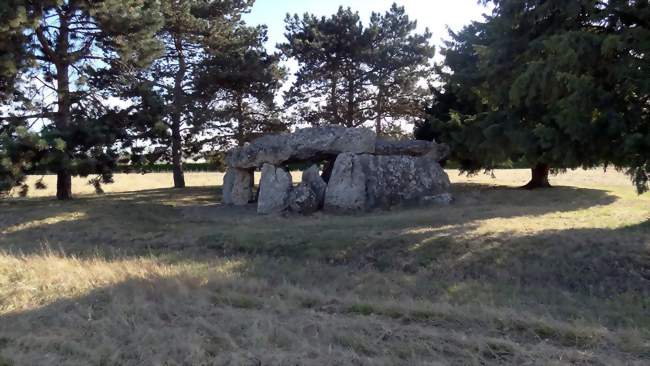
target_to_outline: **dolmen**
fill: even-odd
[[[278,214],[288,212],[307,214],[320,210],[338,213],[346,213],[384,209],[400,205],[426,203],[451,203],[449,178],[439,164],[450,152],[446,145],[422,140],[392,141],[377,138],[375,132],[369,129],[329,126],[300,129],[293,133],[264,136],[244,146],[233,149],[226,154],[227,169],[223,185],[223,200],[225,204],[242,206],[256,201],[258,214]],[[306,164],[309,168],[303,171],[301,183],[294,185],[287,166],[296,163]],[[254,193],[254,172],[258,169],[262,171],[258,191]]]

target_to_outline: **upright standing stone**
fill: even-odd
[[[324,202],[325,192],[327,188],[327,184],[320,175],[320,173],[317,165],[313,165],[302,173],[302,183],[308,186],[314,193],[318,204],[318,208],[322,208]]]
[[[234,177],[233,170],[236,168],[231,168],[229,167],[226,172],[223,178],[222,191],[222,201],[224,204],[231,205],[233,204],[232,196],[232,192],[234,183]]]
[[[341,154],[336,161],[333,172],[327,187],[324,209],[329,211],[340,212],[349,212],[379,208],[385,208],[404,203],[417,203],[425,198],[449,192],[450,185],[449,178],[437,161],[428,154],[423,156],[386,155],[382,156],[363,154]]]
[[[303,214],[310,214],[316,212],[319,208],[319,203],[316,194],[307,184],[303,182],[297,186],[292,188],[290,192],[289,199],[289,207],[291,211],[296,213]]]
[[[223,195],[223,204],[242,206],[248,204],[253,198],[253,181],[254,179],[252,170],[248,170],[233,168],[228,168],[224,177],[222,189]]]
[[[359,164],[359,155],[351,153],[343,153],[337,157],[326,191],[324,205],[325,211],[338,212],[344,212],[357,211],[366,209],[366,177]]]
[[[292,180],[291,176],[284,168],[275,166],[270,164],[264,164],[261,171],[260,188],[259,192],[257,213],[262,214],[281,213],[287,210],[289,203],[289,196],[292,186]]]

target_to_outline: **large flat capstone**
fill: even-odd
[[[259,167],[266,163],[276,165],[281,165],[294,162],[313,162],[317,163],[325,159],[334,157],[342,153],[375,153],[376,135],[373,130],[362,128],[347,128],[335,126],[327,126],[301,129],[291,133],[264,136],[245,146],[233,149],[226,155],[226,162],[229,167],[244,169]]]
[[[377,208],[388,208],[395,205],[421,202],[429,197],[449,192],[450,182],[447,175],[438,163],[436,155],[432,154],[420,156],[394,155],[377,155],[345,153],[338,156],[325,194],[324,210],[332,212],[342,212],[365,211]]]
[[[432,141],[418,140],[387,140],[378,138],[376,142],[374,155],[398,155],[419,156],[428,155],[436,161],[440,161],[444,159],[449,155],[450,151],[448,146],[443,144],[438,144]]]

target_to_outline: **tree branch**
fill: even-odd
[[[35,32],[41,46],[43,54],[47,56],[49,62],[56,63],[59,61],[58,58],[50,46],[48,40],[45,35],[42,26],[36,28]]]

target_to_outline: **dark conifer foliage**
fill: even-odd
[[[208,125],[213,137],[204,141],[222,148],[235,144],[240,146],[264,134],[281,132],[288,130],[288,124],[282,121],[280,111],[275,102],[275,98],[286,76],[286,70],[280,66],[280,55],[268,53],[264,45],[266,41],[266,29],[262,27],[247,27],[239,30],[236,37],[232,38],[230,43],[219,49],[212,49],[195,75],[200,92],[198,99],[199,105],[204,106],[203,110],[210,110],[211,121]]]
[[[297,15],[286,17],[286,43],[279,45],[285,56],[297,60],[299,67],[295,82],[286,96],[286,105],[296,109],[298,121],[314,124],[338,124],[353,128],[372,121],[379,134],[385,133],[399,121],[410,121],[421,116],[426,94],[426,76],[430,75],[429,64],[434,51],[429,42],[431,34],[427,31],[422,34],[415,33],[416,23],[408,18],[403,7],[393,6],[384,14],[374,13],[368,25],[364,26],[358,14],[349,8],[340,7],[337,13],[328,18],[305,14],[302,18]]]
[[[450,143],[455,156],[465,170],[489,169],[508,159],[526,162],[531,166],[533,178],[526,188],[547,187],[549,167],[558,169],[596,166],[612,163],[619,167],[629,167],[640,190],[644,190],[647,182],[648,162],[646,158],[650,140],[648,129],[650,37],[648,31],[649,7],[647,1],[544,0],[534,1],[494,0],[494,12],[482,23],[474,23],[453,36],[443,51],[446,60],[439,71],[443,87],[436,92],[438,99],[430,109],[430,123],[417,129],[418,134]]]
[[[417,22],[410,20],[404,8],[394,4],[385,14],[373,13],[367,31],[370,35],[370,47],[367,59],[368,75],[372,107],[367,117],[375,122],[375,129],[378,135],[389,133],[386,129],[391,127],[392,122],[403,121],[414,123],[424,118],[423,108],[430,95],[427,85],[432,72],[430,62],[434,55],[434,47],[429,44],[432,35],[428,30],[421,34],[416,33]]]
[[[33,1],[11,0],[0,5],[0,47],[2,54],[0,61],[0,83],[2,100],[0,141],[3,181],[10,185],[20,181],[19,174],[35,169],[51,171],[57,173],[57,199],[71,199],[71,176],[98,174],[103,181],[111,181],[111,171],[118,156],[119,143],[126,134],[125,122],[114,118],[118,109],[107,102],[107,96],[103,94],[108,78],[146,65],[159,51],[158,43],[153,36],[161,24],[156,0],[112,0],[98,1],[76,0],[53,0]],[[39,125],[38,133],[34,132],[34,125]]]

